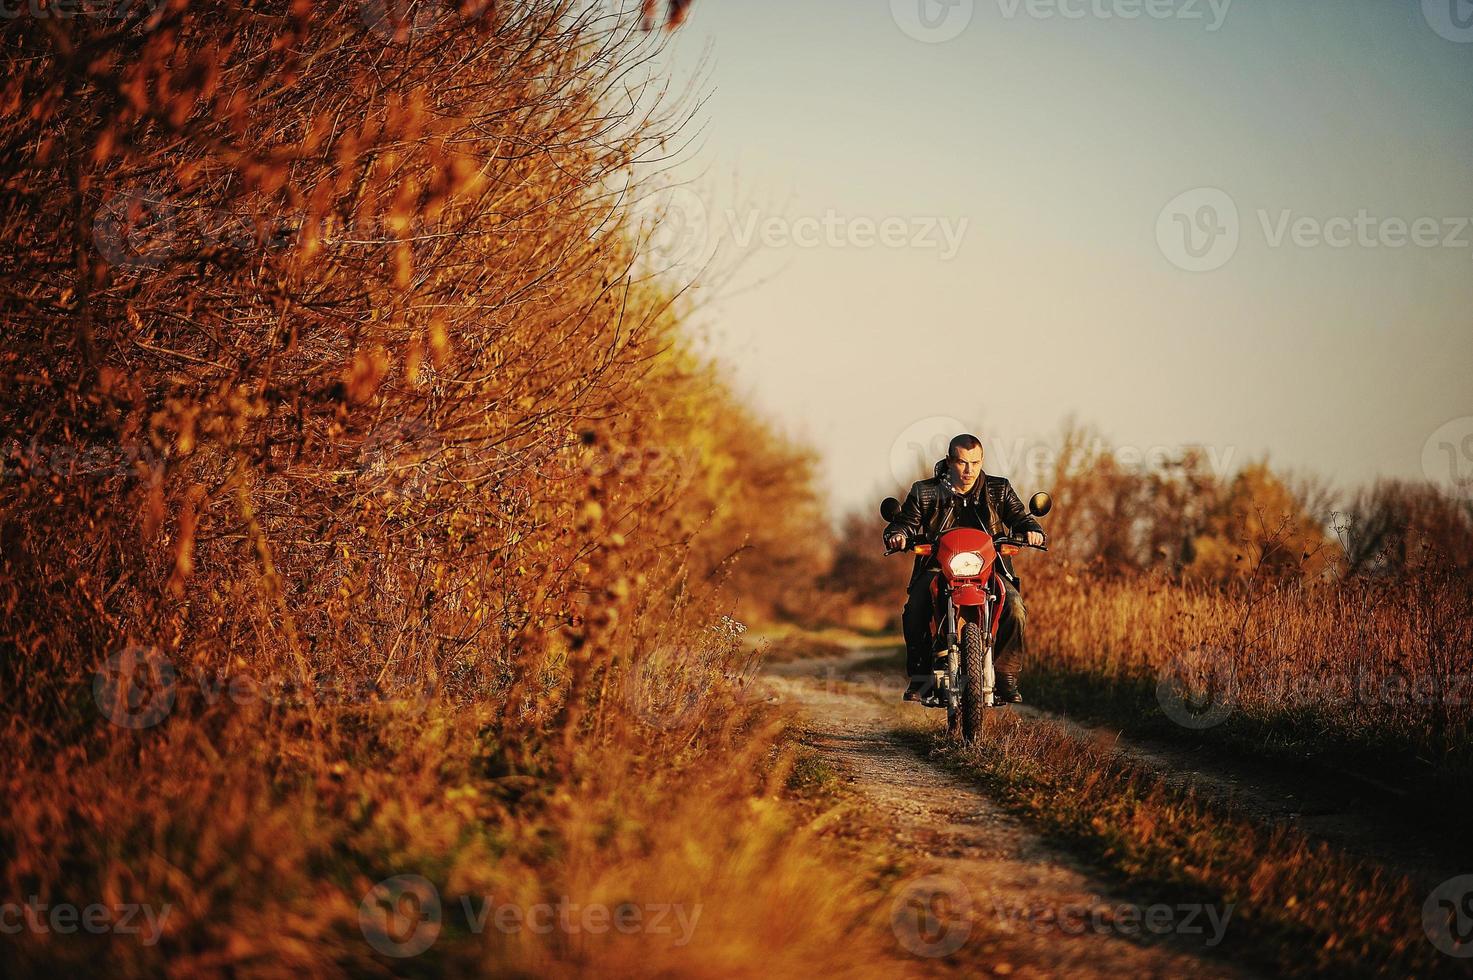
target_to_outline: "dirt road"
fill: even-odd
[[[1075,737],[1116,751],[1133,763],[1162,775],[1167,781],[1232,806],[1266,825],[1289,825],[1311,838],[1377,863],[1429,890],[1463,862],[1462,845],[1417,824],[1397,788],[1382,785],[1371,775],[1247,759],[1214,750],[1186,731],[1178,742],[1128,737],[1108,725],[1091,724],[1029,706],[1013,709],[1026,718],[1047,719]],[[871,643],[843,655],[769,666],[769,672],[780,675],[797,671],[830,688],[841,679],[866,685],[889,696],[902,662],[898,647],[892,665],[879,664],[887,649]]]
[[[833,658],[772,665],[765,680],[778,698],[799,708],[808,724],[810,746],[835,765],[894,832],[894,840],[926,872],[899,885],[891,909],[891,925],[898,943],[923,974],[933,967],[1015,976],[1243,977],[1251,974],[1211,955],[1231,921],[1231,908],[1157,905],[1110,888],[1065,854],[1054,849],[973,786],[935,767],[890,733],[893,717],[871,696],[833,681]]]

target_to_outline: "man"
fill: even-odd
[[[983,473],[984,449],[976,436],[962,433],[950,441],[947,458],[937,464],[935,477],[914,484],[894,521],[884,529],[885,545],[893,551],[921,542],[935,542],[944,531],[957,527],[972,527],[994,534],[1025,535],[1029,544],[1042,545],[1046,537],[1007,479]],[[909,683],[903,700],[918,701],[931,683],[934,657],[929,626],[932,614],[931,582],[940,572],[933,556],[916,556],[903,615]],[[998,680],[995,696],[999,703],[1022,703],[1017,677],[1024,651],[1023,636],[1026,613],[1010,563],[1002,557],[1005,597],[993,662]]]

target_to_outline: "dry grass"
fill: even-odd
[[[1314,749],[1337,745],[1359,750],[1374,747],[1433,764],[1470,799],[1473,794],[1473,566],[1473,507],[1428,484],[1382,483],[1335,503],[1336,494],[1310,480],[1289,480],[1256,461],[1229,475],[1211,471],[1201,449],[1150,467],[1125,468],[1094,434],[1075,426],[1066,431],[1052,480],[1060,504],[1049,520],[1055,553],[1029,566],[1030,638],[1038,689],[1075,707],[1164,717],[1156,696],[1163,680],[1199,699],[1191,706],[1211,737],[1238,732],[1262,749],[1287,742]]]
[[[1467,799],[1473,791],[1473,663],[1466,638],[1473,634],[1473,580],[1462,570],[1427,563],[1401,576],[1320,581],[1276,580],[1230,589],[1150,578],[1114,579],[1065,573],[1034,576],[1030,593],[1031,687],[1046,705],[1111,717],[1183,735],[1242,741],[1252,747],[1297,752],[1343,752],[1377,775],[1431,774],[1434,786]],[[1189,713],[1210,726],[1191,730],[1178,727],[1163,710],[1163,682],[1179,677],[1182,691],[1202,697]]]
[[[62,937],[28,932],[10,938],[14,969],[38,973],[102,962],[125,974],[240,972],[249,975],[374,973],[396,962],[377,955],[366,940],[359,907],[377,882],[393,875],[420,874],[434,884],[445,907],[444,933],[411,967],[432,972],[572,975],[591,969],[612,975],[805,975],[822,968],[869,976],[876,946],[853,926],[870,912],[873,899],[783,801],[794,750],[780,741],[784,723],[741,696],[736,644],[727,640],[690,661],[706,693],[696,710],[648,725],[629,707],[640,699],[610,699],[567,738],[497,736],[497,705],[386,703],[334,714],[335,738],[310,759],[285,759],[309,721],[303,711],[265,706],[219,706],[94,751],[22,757],[7,776],[6,895],[39,894],[44,902],[168,904],[172,911],[157,946],[119,935]],[[686,943],[680,935],[468,930],[461,912],[461,898],[529,908],[537,903],[679,905],[698,917]]]

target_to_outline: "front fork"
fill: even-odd
[[[944,694],[944,702],[947,710],[949,726],[954,727],[960,722],[961,702],[961,689],[964,681],[961,669],[959,635],[957,627],[956,607],[948,592],[945,604],[944,632],[946,655],[945,670],[935,670],[937,686]]]
[[[983,667],[982,671],[983,697],[982,702],[985,708],[990,708],[994,706],[995,674],[993,659],[993,645],[990,630],[983,633]],[[984,606],[984,621],[987,621],[985,614],[987,610]]]
[[[960,711],[962,691],[966,682],[961,660],[960,630],[958,624],[957,607],[948,593],[946,597],[946,604],[943,634],[946,642],[946,667],[935,671],[937,686],[946,692],[946,703],[949,713]],[[987,708],[994,707],[995,683],[996,679],[993,658],[993,645],[991,641],[991,606],[990,601],[979,608],[977,627],[982,630],[983,642],[982,703]]]

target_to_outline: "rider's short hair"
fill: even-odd
[[[951,439],[948,447],[947,458],[952,459],[958,449],[965,450],[978,449],[982,448],[981,441],[975,435],[963,433],[958,435]]]

